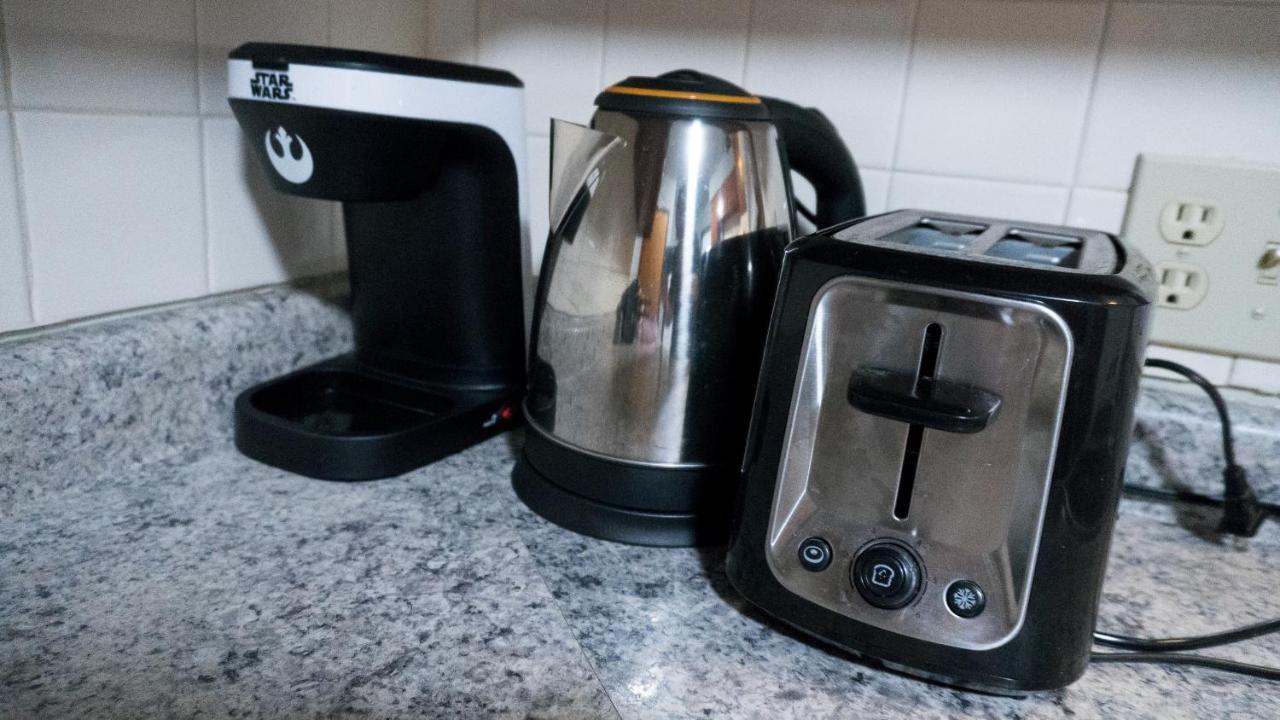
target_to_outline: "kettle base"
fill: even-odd
[[[586,497],[563,488],[537,469],[523,451],[513,468],[512,481],[516,493],[527,506],[542,517],[562,527],[584,535],[628,544],[667,547],[682,547],[723,544],[727,541],[728,525],[727,505],[722,512],[713,514],[701,513],[653,511],[617,506]],[[526,438],[535,434],[527,431]]]

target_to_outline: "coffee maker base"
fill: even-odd
[[[235,445],[247,456],[270,465],[313,478],[351,481],[379,479],[398,475],[460,451],[520,424],[516,408],[520,391],[515,388],[480,389],[432,385],[368,369],[351,355],[342,355],[262,383],[243,391],[235,401]]]
[[[731,473],[704,468],[663,469],[593,457],[564,446],[544,436],[535,426],[526,425],[525,446],[512,473],[513,488],[523,502],[542,517],[567,529],[593,537],[634,545],[681,547],[724,544],[727,540],[729,515],[734,479]],[[648,499],[652,506],[647,508],[635,507]],[[666,507],[651,507],[662,502]]]

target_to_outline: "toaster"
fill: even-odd
[[[1156,280],[1143,256],[1104,232],[907,209],[846,223],[793,242],[785,252],[751,422],[726,567],[731,582],[751,603],[809,634],[887,667],[959,687],[1011,695],[1065,686],[1081,676],[1086,666],[1120,492]]]

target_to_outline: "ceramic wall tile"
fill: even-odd
[[[208,292],[202,214],[198,119],[193,117],[91,116],[18,110],[16,120],[31,259],[34,321],[40,324],[197,296]]]

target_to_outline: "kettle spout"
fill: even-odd
[[[549,222],[553,236],[559,232],[573,207],[582,197],[590,195],[598,181],[601,167],[605,159],[617,149],[626,146],[626,141],[620,137],[567,121],[553,119],[551,133],[551,172],[549,202]]]

